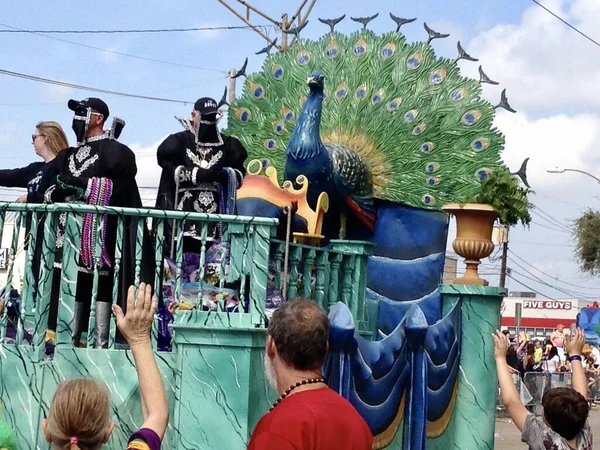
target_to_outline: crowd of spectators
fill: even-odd
[[[527,375],[533,373],[540,373],[545,374],[544,379],[552,378],[552,374],[567,374],[572,372],[571,364],[568,359],[569,355],[564,351],[565,333],[561,325],[547,339],[539,338],[532,338],[529,334],[521,333],[513,338],[507,330],[503,331],[509,342],[506,357],[510,372],[519,375],[520,380],[525,382],[528,388],[532,387],[533,381],[527,382],[541,377],[536,375]],[[600,400],[600,351],[597,345],[585,344],[582,355],[583,363],[590,393],[590,400]],[[555,376],[563,382],[565,377]]]

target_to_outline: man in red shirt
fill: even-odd
[[[258,423],[251,437],[248,450],[372,450],[372,434],[366,423],[350,403],[335,392],[327,387],[321,373],[328,347],[329,321],[323,309],[312,301],[299,299],[285,303],[274,312],[268,328],[265,361],[265,370],[268,382],[281,395],[269,412]]]

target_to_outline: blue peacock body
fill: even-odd
[[[372,181],[369,167],[362,157],[344,144],[336,143],[323,144],[320,133],[320,126],[324,96],[324,77],[319,71],[308,76],[308,83],[310,90],[286,149],[285,179],[294,180],[299,176],[310,174],[309,203],[314,204],[321,192],[328,192],[333,212],[340,209],[340,205],[348,204],[372,231],[375,219],[368,211],[372,210],[373,202],[373,194]]]

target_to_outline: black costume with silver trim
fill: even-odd
[[[219,213],[219,197],[222,186],[227,180],[223,167],[231,167],[236,171],[239,186],[245,173],[244,162],[247,157],[246,150],[236,137],[222,136],[217,127],[217,123],[201,120],[197,131],[189,120],[178,119],[186,130],[170,135],[159,146],[157,152],[158,164],[163,168],[155,207],[159,209],[206,213]],[[200,231],[195,223],[186,223],[184,247],[188,247],[189,239],[198,240]],[[169,250],[172,234],[170,220],[164,223],[165,249]],[[177,190],[177,175],[180,182]],[[177,199],[175,204],[175,192],[177,191]]]
[[[113,128],[102,135],[88,138],[77,147],[71,147],[61,152],[55,160],[59,179],[66,185],[78,188],[85,193],[82,199],[71,189],[63,187],[58,183],[50,187],[44,195],[46,203],[86,204],[90,193],[90,178],[109,178],[112,182],[112,195],[110,199],[110,206],[135,208],[143,206],[135,178],[137,171],[135,156],[131,149],[116,140],[115,123],[124,124],[117,119],[113,124]],[[101,279],[98,285],[96,320],[96,347],[107,347],[112,300],[114,260],[118,220],[117,216],[108,215],[105,245],[109,257],[112,262],[112,267],[103,266],[99,271]],[[122,244],[122,260],[120,265],[119,286],[117,302],[124,309],[127,296],[127,290],[134,280],[137,219],[133,217],[123,217],[125,230]],[[93,272],[78,261],[78,270],[75,317],[73,341],[74,345],[79,345],[82,333],[86,330],[89,317],[93,279]],[[57,234],[54,277],[49,324],[49,329],[55,329],[62,261],[66,215],[61,213]],[[145,243],[149,245],[148,235],[144,235]],[[142,272],[142,281],[146,281],[146,276]],[[143,246],[147,255],[147,245]]]

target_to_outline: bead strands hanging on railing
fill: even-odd
[[[99,270],[102,266],[104,257],[106,250],[101,247],[104,242],[106,222],[105,217],[98,217],[95,221],[97,225],[93,231],[95,235],[93,241],[95,246],[94,253],[93,278],[89,318],[88,320],[87,348],[97,348],[105,343],[98,342],[99,336],[96,332],[97,328],[109,327],[109,323],[103,324],[97,324],[98,320],[104,320],[107,318],[97,314],[98,307],[102,306],[101,302],[105,304],[107,299],[102,299],[98,301]],[[108,345],[108,335],[106,344]]]
[[[8,304],[11,298],[12,290],[12,286],[15,264],[15,258],[19,250],[18,249],[19,239],[21,228],[21,224],[24,213],[17,213],[14,222],[10,248],[8,253],[7,274],[6,282],[4,287],[4,309],[0,319],[0,343],[5,341],[7,334],[9,322],[10,322],[11,332],[15,335],[10,337],[13,339],[17,339],[18,329],[22,323],[21,315],[15,304],[15,316],[11,318],[8,314]]]
[[[55,208],[46,206],[37,211],[44,211],[46,215],[43,226],[43,241],[41,245],[40,265],[36,304],[35,307],[35,325],[33,335],[33,344],[36,350],[36,355],[39,360],[43,360],[45,356],[45,341],[50,309],[50,302],[55,268],[54,267],[56,253],[56,241],[59,218],[59,214],[51,212]]]
[[[18,333],[17,335],[16,344],[20,345],[26,332],[31,333],[33,332],[34,323],[31,319],[34,313],[39,285],[40,265],[38,260],[34,265],[34,260],[38,243],[38,229],[44,226],[44,214],[33,211],[31,214],[31,222],[27,245],[26,260],[22,295],[21,302],[21,308]],[[38,253],[37,258],[42,257]]]
[[[121,264],[124,230],[124,222],[125,218],[121,215],[117,215],[117,227],[115,247],[115,258],[113,274],[113,278],[112,301],[115,302],[118,297],[119,287],[119,282],[121,270]],[[110,349],[114,349],[116,345],[116,320],[110,320],[109,337],[109,343],[108,345]]]
[[[153,219],[156,231],[155,242],[154,262],[155,266],[154,281],[154,292],[156,296],[160,295],[162,293],[163,279],[163,271],[164,263],[163,265],[164,233],[164,219]],[[159,333],[158,320],[166,320],[166,310],[165,306],[161,305],[165,310],[161,312],[162,311],[157,310],[157,320],[153,320],[152,333],[152,345],[154,350],[157,350],[159,346]],[[161,313],[164,315],[160,318]]]

